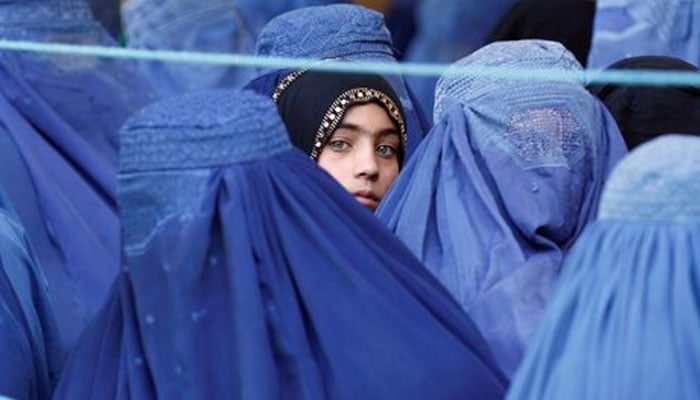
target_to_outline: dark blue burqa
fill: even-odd
[[[0,183],[4,186],[29,237],[48,281],[50,302],[55,311],[62,337],[69,348],[100,307],[118,270],[119,240],[119,223],[116,211],[116,179],[118,154],[117,131],[126,118],[151,100],[149,89],[131,64],[125,61],[83,57],[15,52],[3,52],[0,56]],[[4,39],[80,44],[109,45],[114,43],[94,19],[85,0],[54,0],[32,1],[0,1],[0,37]]]
[[[120,203],[124,237],[124,268],[109,300],[74,352],[57,390],[56,399],[113,398],[162,399],[495,399],[503,397],[505,383],[476,328],[453,300],[406,249],[330,177],[291,144],[272,101],[251,92],[218,91],[170,99],[146,109],[128,123],[122,131],[123,154],[120,179]]]
[[[2,188],[0,188],[0,397],[7,396],[18,399],[48,399],[55,384],[62,359],[57,329],[51,312],[46,294],[46,283],[24,229],[17,219]]]

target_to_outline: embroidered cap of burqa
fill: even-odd
[[[119,226],[116,212],[117,132],[124,120],[150,100],[150,92],[129,61],[104,59],[95,57],[4,51],[0,55],[0,180],[8,194],[36,252],[49,284],[49,298],[55,310],[62,336],[69,346],[101,305],[118,270]],[[0,37],[4,39],[77,44],[110,45],[114,42],[93,18],[85,0],[19,0],[0,2]]]
[[[700,291],[700,179],[700,139],[692,136],[667,135],[640,145],[616,167],[605,187],[596,221],[589,225],[566,257],[558,286],[509,394],[509,399],[694,399],[700,397]]]
[[[602,186],[612,167],[626,151],[619,130],[603,106],[577,82],[500,79],[456,73],[460,67],[501,67],[577,71],[581,68],[572,54],[558,43],[536,40],[492,43],[453,65],[455,69],[439,79],[436,94],[435,125],[417,152],[415,161],[409,161],[378,209],[378,215],[452,293],[482,331],[506,373],[514,372],[544,309],[564,253],[595,214]]]
[[[0,187],[0,398],[7,396],[17,399],[38,400],[49,399],[56,382],[63,358],[58,333],[50,306],[46,295],[47,285],[25,231],[11,207],[2,187]]]
[[[359,5],[345,4],[335,4],[326,6],[307,7],[291,11],[272,19],[261,31],[256,44],[256,54],[264,56],[303,58],[318,60],[332,59],[354,61],[396,63],[391,36],[386,26],[382,14]],[[405,112],[407,131],[406,159],[410,158],[429,128],[429,124],[405,83],[402,77],[394,75],[383,76],[392,86],[401,100]],[[283,84],[282,80],[294,71],[286,70],[262,70],[261,75],[250,83],[246,87],[260,93],[271,96],[278,84]]]
[[[215,91],[166,100],[144,110],[124,126],[120,186],[120,213],[123,225],[125,265],[107,305],[78,345],[62,378],[56,398],[148,398],[317,399],[425,399],[500,398],[505,384],[476,328],[442,288],[395,237],[302,152],[292,146],[272,100],[252,92]]]

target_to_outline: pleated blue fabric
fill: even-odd
[[[539,82],[458,76],[448,71],[438,83],[436,94],[435,125],[380,204],[377,215],[449,290],[475,322],[491,346],[501,367],[510,375],[514,372],[542,314],[565,253],[588,222],[594,218],[603,184],[615,163],[626,153],[625,145],[612,117],[598,101],[576,82]],[[572,54],[558,43],[534,40],[492,43],[454,64],[454,68],[495,66],[516,68],[577,70],[581,68]]]
[[[119,223],[116,208],[116,182],[118,155],[118,130],[124,120],[153,99],[150,89],[133,64],[124,60],[4,51],[0,56],[0,179],[31,242],[49,284],[49,299],[55,311],[62,337],[68,348],[100,307],[118,270],[119,248]],[[115,43],[93,18],[85,0],[0,1],[0,38],[56,43],[111,45]]]
[[[138,114],[124,127],[120,187],[120,213],[123,225],[124,267],[109,301],[73,353],[57,390],[56,399],[112,398],[149,399],[229,398],[234,399],[497,399],[503,397],[506,383],[477,329],[460,308],[400,242],[328,175],[291,144],[272,100],[252,92],[220,91],[194,94],[162,101]]]
[[[598,0],[596,10],[592,43],[587,66],[595,68],[605,68],[622,59],[636,56],[657,55],[676,57],[696,65],[700,65],[700,2],[693,0]]]
[[[143,49],[221,53],[252,54],[254,47],[256,34],[248,24],[237,1],[221,0],[130,0],[123,7],[125,30],[128,47]],[[139,66],[161,96],[169,96],[195,90],[212,89],[226,87],[242,87],[254,74],[254,69],[234,66],[216,66],[200,64],[185,64],[156,61],[140,61]]]
[[[0,62],[5,69],[1,81],[20,81],[45,101],[94,148],[116,165],[118,144],[117,131],[126,118],[139,109],[155,99],[150,86],[139,72],[136,64],[130,61],[84,56],[75,56],[6,51],[0,54]],[[87,0],[10,0],[0,3],[0,39],[105,46],[113,46],[117,44],[92,15]]]
[[[26,233],[13,210],[3,189],[0,186],[0,398],[7,396],[15,399],[38,400],[49,399],[57,380],[63,358],[60,340],[52,311],[47,298],[47,283],[30,244]]]
[[[329,4],[331,0],[280,0],[270,1],[248,0],[130,0],[122,7],[128,47],[143,49],[242,54],[254,54],[257,37],[264,25],[273,17],[296,8]],[[253,67],[170,63],[157,61],[144,61],[139,64],[159,94],[166,96],[199,90],[223,88],[240,88],[256,75]]]
[[[556,291],[507,399],[694,399],[700,396],[700,304],[700,180],[700,139],[691,136],[667,135],[640,145],[617,166],[605,188],[597,220],[588,227],[566,258]]]

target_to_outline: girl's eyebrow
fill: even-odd
[[[336,130],[342,129],[351,130],[349,131],[360,132],[364,130],[358,125],[352,123],[342,122],[337,126]],[[392,128],[387,128],[380,131],[379,134],[381,136],[396,135],[398,136],[399,134],[398,130],[394,127],[390,127]]]

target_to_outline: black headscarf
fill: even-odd
[[[631,149],[642,143],[668,132],[692,134],[700,134],[700,89],[688,87],[670,87],[624,86],[613,84],[591,85],[587,89],[599,98],[605,104],[616,120],[627,145]],[[643,56],[629,58],[619,61],[612,65],[607,69],[652,70],[664,70],[697,72],[698,68],[680,59],[662,56]]]
[[[527,39],[540,39],[560,42],[573,53],[581,65],[586,65],[591,43],[596,5],[595,1],[587,0],[519,0],[500,21],[487,40],[487,42]]]
[[[406,144],[406,131],[404,115],[399,98],[385,79],[378,75],[370,74],[348,74],[329,72],[308,71],[293,73],[284,78],[275,90],[273,97],[289,133],[292,143],[316,159],[337,126],[351,106],[373,102],[384,108],[400,133],[401,145],[399,160],[400,165]]]

